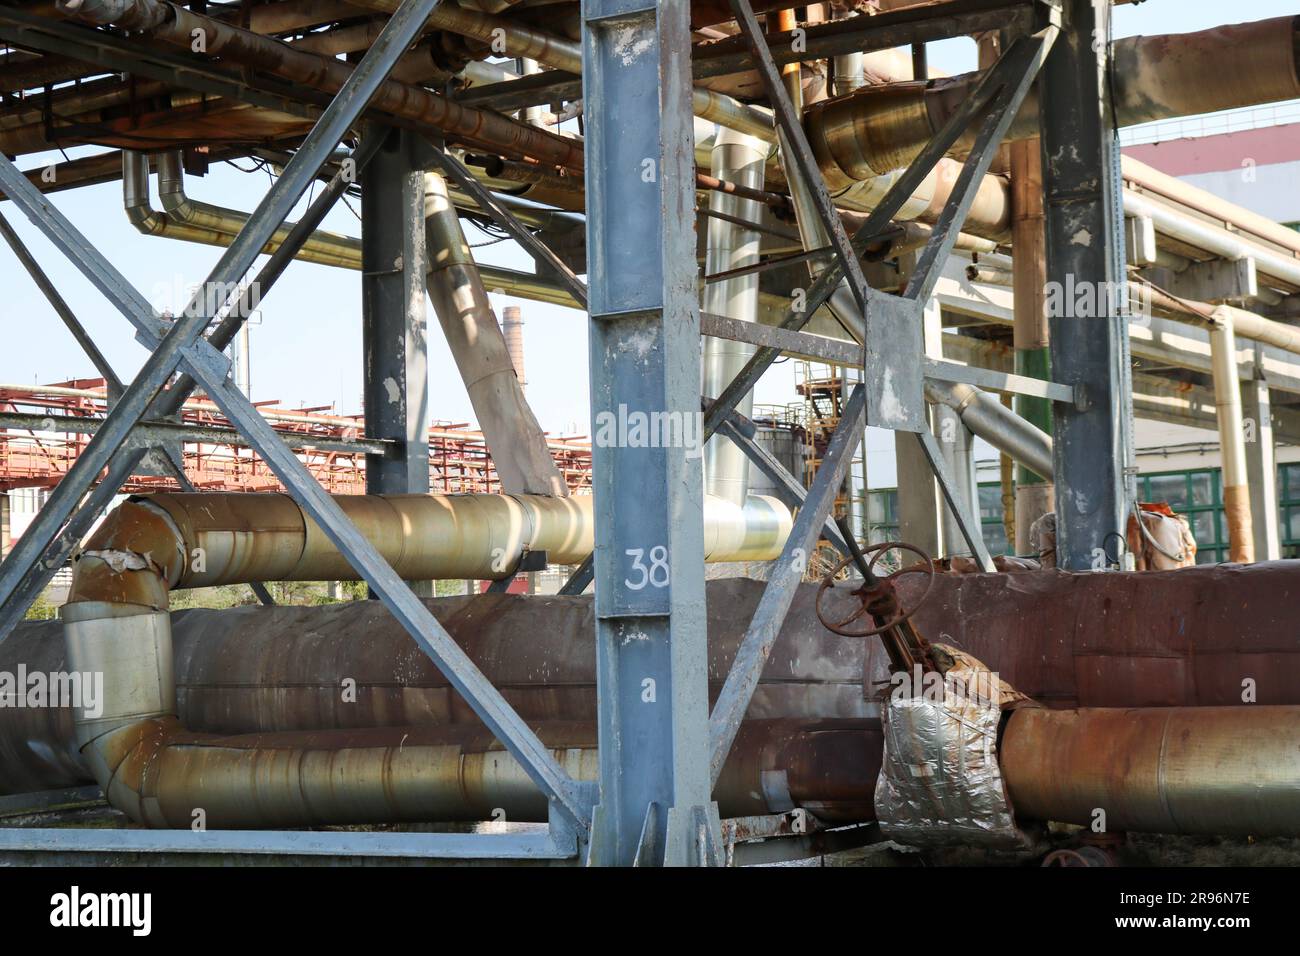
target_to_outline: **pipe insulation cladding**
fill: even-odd
[[[166,494],[132,497],[111,512],[77,559],[69,603],[89,600],[167,608],[167,590],[264,581],[360,580],[357,572],[292,498],[284,494],[214,493]],[[497,579],[508,577],[524,552],[545,552],[551,564],[577,564],[591,552],[595,538],[591,496],[556,498],[539,495],[437,495],[334,496],[345,513],[398,572],[408,580],[451,579]],[[705,560],[715,562],[760,561],[776,559],[792,526],[789,510],[774,498],[750,496],[743,507],[711,496],[705,500]]]

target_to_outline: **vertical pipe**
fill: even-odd
[[[1259,368],[1262,349],[1257,343],[1254,347],[1256,359],[1256,374],[1242,385],[1243,399],[1243,422],[1246,440],[1247,483],[1249,487],[1256,559],[1272,561],[1282,558],[1278,519],[1277,469],[1269,387]]]
[[[760,139],[718,126],[712,157],[712,169],[715,176],[751,188],[761,188],[767,147]],[[739,448],[722,436],[715,436],[706,444],[704,464],[705,493],[722,497],[740,506],[744,503],[748,488],[749,460]],[[710,217],[707,229],[706,272],[710,275],[758,263],[760,240],[758,232],[733,222]],[[703,341],[703,395],[715,398],[740,372],[754,352],[754,346],[725,339],[709,337]],[[710,283],[704,293],[704,311],[751,322],[757,319],[759,280],[757,273]],[[716,190],[710,194],[710,210],[735,219],[760,222],[764,211],[759,202]],[[736,406],[741,415],[750,416],[753,401],[751,392]]]
[[[1250,496],[1248,481],[1240,386],[1237,373],[1237,354],[1232,319],[1222,314],[1220,320],[1210,331],[1211,356],[1220,445],[1224,504],[1229,536],[1229,559],[1234,562],[1249,563],[1255,560]]]
[[[251,398],[251,354],[250,323],[246,321],[241,325],[238,338],[239,346],[239,358],[238,371],[239,375],[238,386],[245,396]]]
[[[1015,352],[1015,371],[1021,375],[1050,381],[1051,370],[1046,300],[1046,264],[1041,143],[1035,138],[1010,143],[1012,218],[1013,341]],[[1029,529],[1038,518],[1054,509],[1054,487],[1049,476],[1040,475],[1023,465],[1018,470],[1015,489],[1015,526],[1018,538],[1012,540],[1017,554],[1031,551]],[[1015,399],[1015,412],[1050,436],[1052,425],[1052,406],[1048,399],[1019,395]]]

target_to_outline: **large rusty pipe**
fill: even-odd
[[[999,759],[1013,808],[1019,817],[1091,826],[1100,822],[1107,831],[1270,836],[1297,836],[1300,825],[1300,706],[1242,706],[1232,707],[1055,710],[1027,708],[1013,712],[1005,728]]]
[[[430,659],[420,652],[397,620],[377,601],[352,601],[320,606],[246,606],[222,610],[201,608],[173,611],[171,618],[177,716],[189,730],[224,735],[405,726],[480,725],[477,717]],[[596,721],[595,609],[591,596],[525,596],[504,593],[429,599],[425,606],[525,721]],[[751,719],[869,718],[876,712],[862,692],[863,643],[842,640],[821,628],[812,609],[816,586],[801,587],[759,680],[748,714]],[[94,781],[75,744],[71,710],[66,707],[0,708],[0,794],[80,785]],[[716,699],[762,589],[762,581],[723,578],[707,582],[708,681],[710,700]],[[21,623],[0,646],[0,672],[68,673],[60,621]],[[834,594],[846,609],[853,598]],[[353,692],[343,694],[343,678]]]
[[[477,821],[546,822],[548,802],[515,759],[480,725],[393,727],[232,735],[194,733],[184,730],[173,716],[142,720],[111,749],[112,777],[105,796],[135,820],[155,828],[189,828],[200,810],[207,828],[266,828],[387,823]],[[745,722],[713,793],[723,817],[765,815],[802,807],[826,823],[866,822],[874,818],[873,795],[882,749],[878,722],[863,720],[761,720]],[[596,780],[598,764],[595,722],[549,722],[533,726],[559,765],[575,780]]]
[[[1222,27],[1196,33],[1126,38],[1115,41],[1113,77],[1116,121],[1120,126],[1255,105],[1300,97],[1300,80],[1296,65],[1296,17],[1286,17]],[[868,87],[808,107],[803,117],[827,181],[862,181],[906,166],[968,97],[982,75],[968,74],[944,80],[899,83],[881,87]],[[1036,136],[1039,124],[1036,91],[1032,91],[1006,138],[1012,140]],[[954,148],[958,152],[970,149],[973,131]],[[1225,77],[1222,64],[1233,63],[1235,68]]]

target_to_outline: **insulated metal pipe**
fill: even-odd
[[[1300,97],[1300,79],[1296,65],[1297,18],[1289,16],[1186,34],[1124,38],[1114,42],[1113,90],[1117,125],[1123,126],[1260,104]],[[803,118],[827,179],[844,178],[862,180],[905,167],[968,96],[983,74],[974,73],[937,81],[916,80],[883,87],[867,87],[808,107]],[[1030,93],[1006,138],[1012,140],[1036,136],[1039,124],[1036,89]],[[959,154],[969,151],[974,135],[973,129],[953,149]],[[1224,63],[1240,64],[1223,78]]]
[[[1051,437],[1006,407],[994,396],[967,384],[927,380],[925,388],[928,399],[956,410],[963,423],[976,435],[1049,481],[1052,476],[1052,442]]]
[[[1218,430],[1220,440],[1223,495],[1229,542],[1229,559],[1235,562],[1248,563],[1254,561],[1254,542],[1243,423],[1241,391],[1238,379],[1238,358],[1232,321],[1229,317],[1210,327],[1209,334]],[[1271,520],[1272,516],[1263,515],[1260,520]]]
[[[442,176],[432,172],[425,175],[425,233],[428,262],[426,288],[484,434],[503,490],[510,493],[547,494],[563,498],[569,494],[567,484],[549,453],[543,431],[525,397],[502,332]]]
[[[171,151],[159,154],[157,167],[159,198],[168,217],[191,226],[232,236],[238,235],[249,217],[245,213],[192,199],[185,194],[182,160],[179,152]],[[317,228],[303,245],[296,258],[325,265],[348,267],[358,260],[360,253],[360,240]],[[275,233],[267,248],[270,252],[287,238],[295,223],[287,220]]]
[[[1149,832],[1268,836],[1296,836],[1300,828],[1300,706],[1249,706],[1229,707],[1057,710],[1025,708],[1012,712],[1003,734],[999,760],[1012,805],[1018,816],[1090,826],[1100,821],[1108,832]]]
[[[107,518],[78,557],[69,599],[62,612],[67,663],[74,672],[103,675],[103,695],[79,701],[73,712],[76,745],[111,804],[142,825],[191,826],[201,813],[204,826],[304,826],[313,824],[428,819],[452,811],[420,801],[437,792],[462,796],[459,752],[440,762],[433,751],[420,753],[408,764],[408,737],[390,732],[368,742],[337,734],[221,739],[191,733],[178,722],[168,590],[177,585],[306,574],[316,579],[340,579],[344,559],[288,495],[175,496],[126,502]],[[462,496],[437,502],[434,495],[339,499],[348,515],[398,573],[413,580],[435,576],[424,571],[450,558],[454,577],[477,577],[470,567],[508,572],[522,540],[529,550],[556,550],[573,563],[592,549],[590,498],[584,510],[575,499],[509,500],[521,510],[487,521],[473,510],[508,496]],[[454,774],[449,788],[439,792],[438,781],[447,771]],[[768,557],[779,555],[781,542],[773,542]],[[587,534],[575,526],[585,512]]]
[[[797,174],[786,177],[802,247],[806,251],[831,247],[831,238],[821,220],[810,184]],[[849,336],[860,343],[865,339],[865,319],[846,277],[842,278],[826,302],[826,307]],[[797,62],[782,67],[782,77],[786,91],[795,110],[800,112],[803,107],[803,90],[801,66]],[[778,11],[778,29],[785,31],[793,29],[796,24],[793,10]],[[789,156],[791,148],[784,133],[778,133],[779,153],[783,166],[790,170]],[[810,280],[814,274],[809,263]]]
[[[734,194],[716,192],[710,193],[710,210],[718,214],[707,221],[706,274],[712,275],[756,264],[760,255],[760,233],[739,223],[761,221],[763,213],[760,203]],[[712,167],[717,176],[753,188],[761,188],[767,150],[763,141],[721,126],[714,142]],[[715,436],[706,443],[703,466],[705,492],[736,504],[745,502],[748,491],[749,460],[742,450],[723,436]],[[708,283],[703,292],[703,311],[749,322],[757,321],[759,278],[757,272]],[[736,377],[754,352],[753,345],[707,336],[702,343],[702,394],[713,399]],[[751,415],[753,394],[746,395],[736,407],[743,416]]]
[[[1290,288],[1300,289],[1300,260],[1289,254],[1270,249],[1217,225],[1174,210],[1150,197],[1130,190],[1125,190],[1123,200],[1125,213],[1130,216],[1150,218],[1158,231],[1171,238],[1230,260],[1254,258],[1260,273],[1281,281]]]
[[[69,602],[96,600],[165,608],[169,589],[279,580],[358,580],[357,572],[292,498],[283,494],[221,493],[166,493],[128,499],[106,517],[77,560]],[[536,495],[444,495],[334,496],[344,512],[404,579],[494,579],[508,576],[524,552],[545,552],[552,564],[577,564],[593,549],[594,531],[591,496],[560,498]],[[705,501],[705,559],[709,561],[759,561],[776,559],[791,527],[790,512],[774,499],[754,495],[742,506],[710,496]]]

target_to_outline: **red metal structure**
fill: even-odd
[[[25,429],[9,427],[0,430],[0,491],[29,487],[51,487],[58,483],[90,439],[89,433],[73,431],[64,419],[102,420],[107,412],[107,393],[104,379],[77,379],[52,385],[0,385],[0,414],[40,416],[47,427]],[[429,429],[431,489],[436,493],[482,493],[499,491],[499,482],[482,434],[462,423],[436,422]],[[251,449],[233,439],[183,443],[185,472],[196,487],[203,490],[261,492],[284,490],[278,480]],[[277,431],[323,442],[353,442],[363,437],[363,417],[331,415],[328,407],[285,409],[273,401],[256,403]],[[297,452],[323,486],[335,494],[365,494],[365,454],[361,451],[326,450],[305,446]],[[591,445],[585,438],[547,438],[552,454],[572,491],[591,488]],[[212,402],[196,397],[185,403],[182,425],[224,429],[233,427]],[[137,474],[123,488],[124,493],[176,488],[176,482],[168,476]]]

